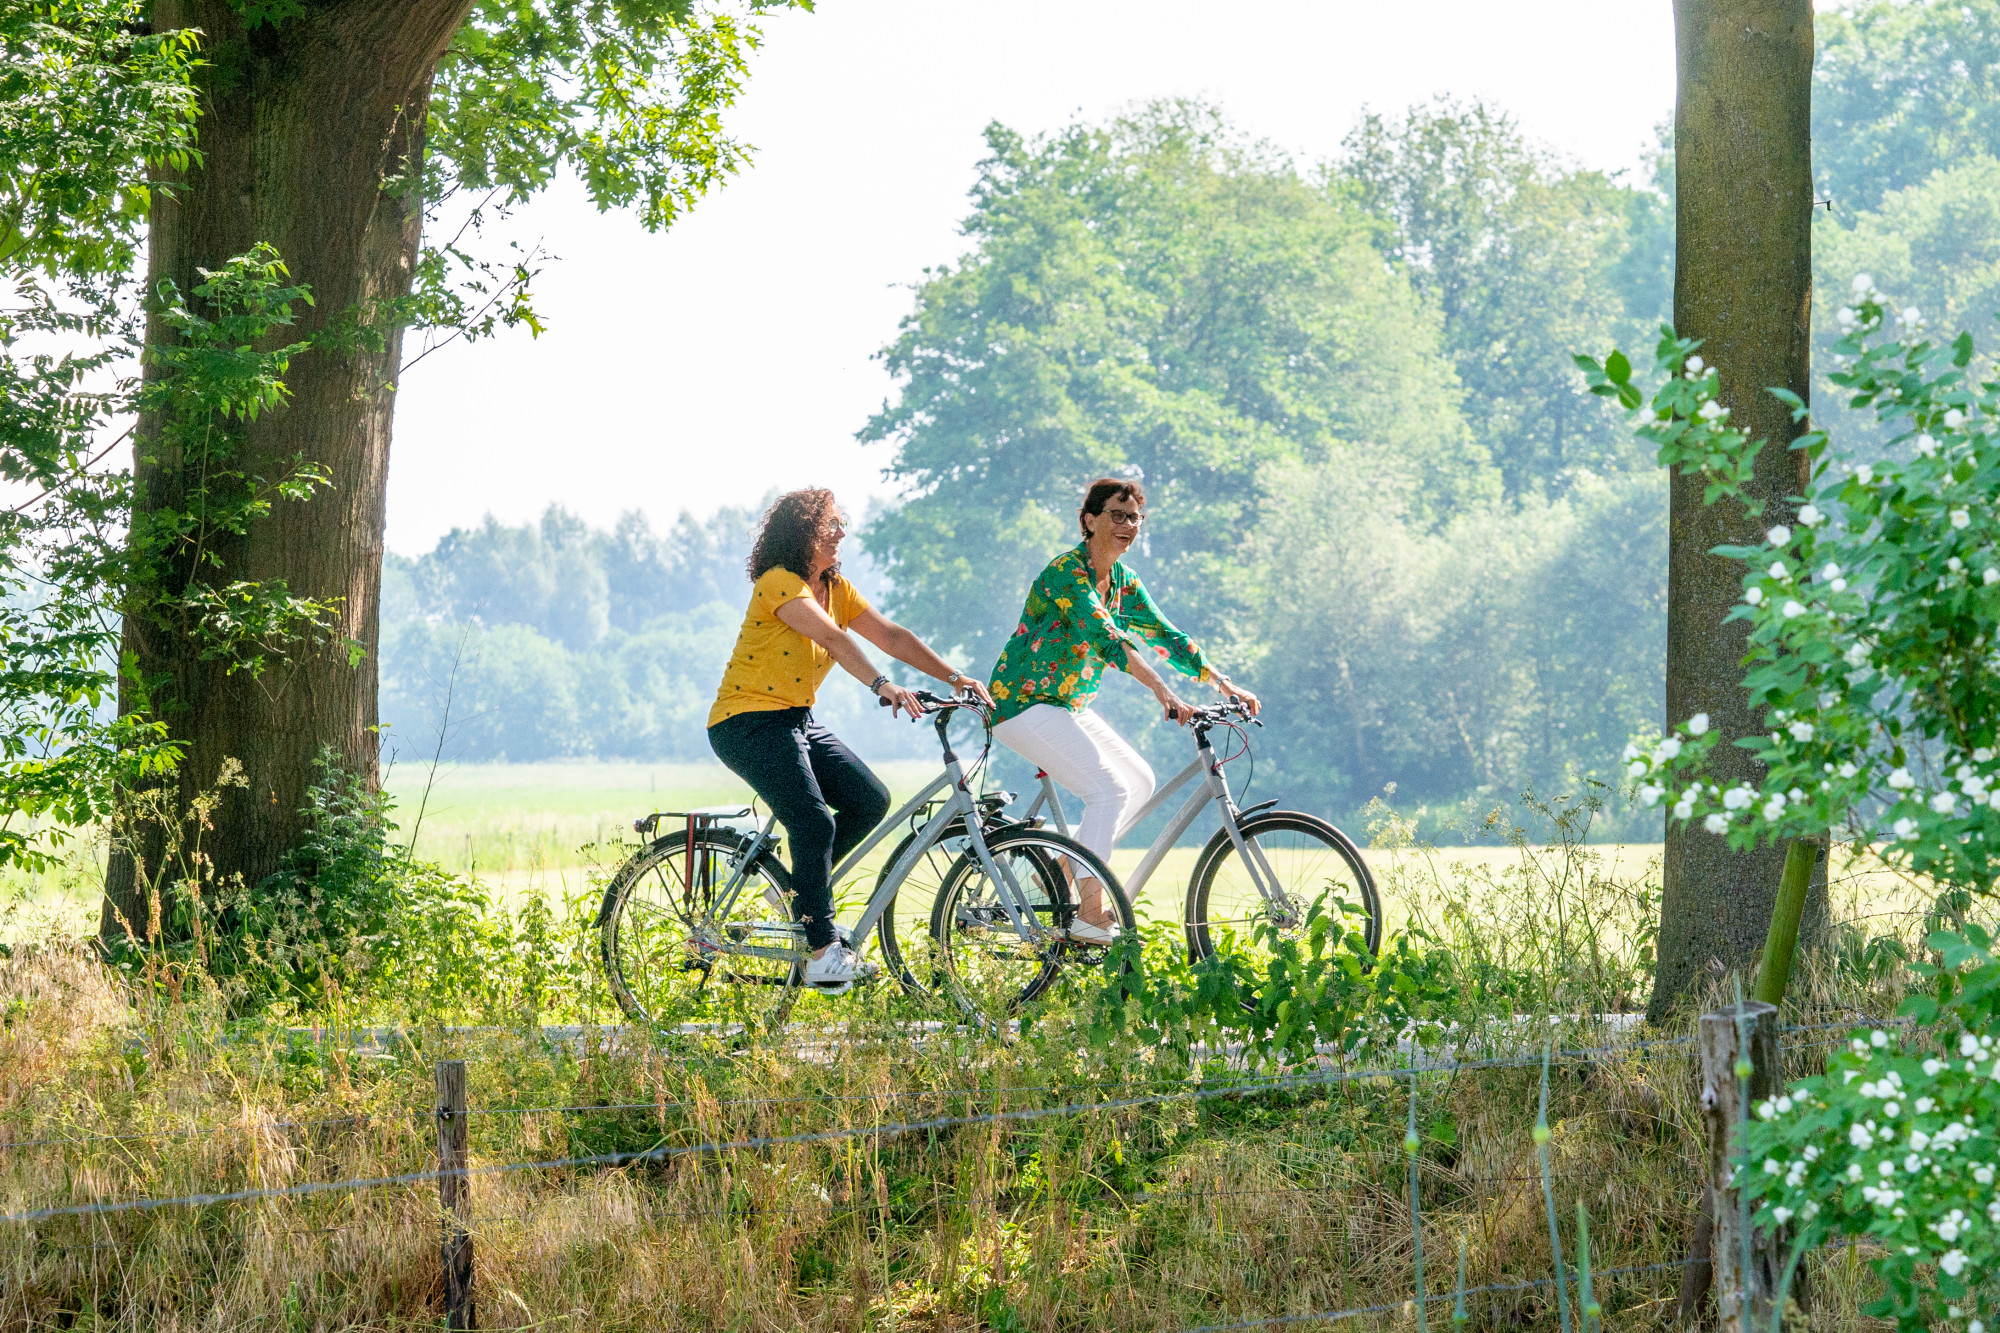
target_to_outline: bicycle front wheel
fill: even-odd
[[[622,1010],[635,1021],[656,1021],[686,1010],[711,981],[759,987],[746,1001],[756,1014],[787,1012],[802,975],[803,938],[793,927],[789,874],[767,846],[745,870],[740,889],[726,906],[720,902],[751,841],[727,829],[710,828],[660,837],[630,858],[610,880],[598,918],[601,954],[610,986]]]
[[[1259,925],[1275,926],[1281,937],[1302,932],[1307,910],[1324,894],[1328,912],[1340,919],[1343,902],[1351,907],[1347,922],[1362,929],[1370,958],[1381,948],[1382,910],[1376,884],[1357,848],[1327,821],[1300,812],[1272,811],[1251,817],[1238,826],[1244,843],[1258,860],[1255,876],[1226,828],[1218,831],[1202,852],[1188,890],[1185,925],[1190,957],[1196,961],[1212,956],[1226,941],[1233,949],[1252,950]],[[1274,891],[1274,898],[1258,888],[1260,878]]]
[[[1092,879],[1101,884],[1106,908],[1125,933],[1136,931],[1134,912],[1117,878],[1094,853],[1066,836],[1021,826],[991,834],[987,840],[993,865],[1010,879],[1025,901],[1033,938],[1026,938],[1006,907],[1001,887],[975,852],[969,850],[952,865],[936,898],[930,930],[942,987],[964,1012],[993,1018],[1045,993],[1065,965],[1101,963],[1107,947],[1072,943],[1064,937],[1080,903],[1080,888]]]

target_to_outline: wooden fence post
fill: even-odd
[[[1702,1080],[1701,1102],[1706,1133],[1706,1182],[1713,1204],[1714,1221],[1712,1255],[1715,1294],[1723,1333],[1759,1333],[1772,1327],[1772,1299],[1783,1271],[1784,1257],[1778,1236],[1763,1228],[1750,1227],[1747,1237],[1742,1199],[1733,1184],[1731,1158],[1739,1152],[1745,1109],[1774,1094],[1778,1068],[1776,1006],[1758,1001],[1743,1001],[1737,1006],[1701,1015],[1699,1026]],[[1738,1058],[1748,1059],[1747,1087],[1739,1081]]]
[[[442,1259],[445,1289],[447,1330],[473,1330],[477,1328],[473,1288],[473,1248],[468,1226],[470,1214],[469,1182],[466,1175],[468,1136],[466,1112],[466,1066],[463,1060],[442,1060],[436,1065],[439,1192],[443,1226]]]

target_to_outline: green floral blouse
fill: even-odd
[[[1136,575],[1122,562],[1115,563],[1110,574],[1108,599],[1098,597],[1085,542],[1056,557],[1036,580],[1027,597],[1020,622],[997,661],[990,682],[998,723],[1045,702],[1081,712],[1093,701],[1107,665],[1124,668],[1126,646],[1149,650],[1185,675],[1207,682],[1216,673],[1199,648],[1159,612]]]

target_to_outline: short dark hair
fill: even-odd
[[[783,568],[803,579],[807,578],[813,553],[820,540],[840,514],[832,491],[824,488],[809,488],[788,492],[778,497],[763,514],[748,562],[748,576],[753,583],[772,568]],[[825,570],[822,581],[829,586],[840,571],[837,563]]]
[[[1127,498],[1143,511],[1146,501],[1143,489],[1137,479],[1099,478],[1089,485],[1078,513],[1079,527],[1085,537],[1091,535],[1083,520],[1084,515],[1099,516],[1113,498]]]

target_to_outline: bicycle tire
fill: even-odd
[[[1079,906],[1071,883],[1079,874],[1099,880],[1117,921],[1127,935],[1136,931],[1136,917],[1120,882],[1099,857],[1071,838],[1037,828],[1022,826],[989,832],[986,845],[996,863],[1004,861],[1015,876],[1037,917],[1054,936],[1041,946],[1021,942],[999,903],[996,889],[977,855],[969,849],[954,862],[938,892],[932,912],[931,937],[942,990],[968,1015],[991,1018],[998,1012],[1011,1011],[1045,993],[1066,965],[1101,963],[1107,948],[1070,943],[1057,933],[1067,929]]]
[[[803,965],[703,950],[695,927],[706,911],[699,898],[722,887],[751,839],[730,830],[714,827],[659,837],[629,858],[610,879],[597,919],[601,958],[612,992],[624,1014],[638,1022],[651,1022],[694,997],[711,980],[776,988],[772,1003],[757,1002],[767,1023],[786,1017],[802,980]],[[790,875],[768,846],[758,855],[729,920],[720,923],[728,933],[793,921]],[[685,872],[690,847],[695,855],[693,876]]]
[[[1366,914],[1364,937],[1371,962],[1381,947],[1383,917],[1379,891],[1363,857],[1349,838],[1329,822],[1301,811],[1269,811],[1252,816],[1238,825],[1245,842],[1256,842],[1302,922],[1305,911],[1322,892],[1354,902]],[[1219,929],[1229,928],[1247,943],[1265,902],[1243,870],[1236,846],[1226,828],[1218,830],[1203,850],[1189,884],[1183,920],[1190,959],[1198,962],[1215,954]]]

